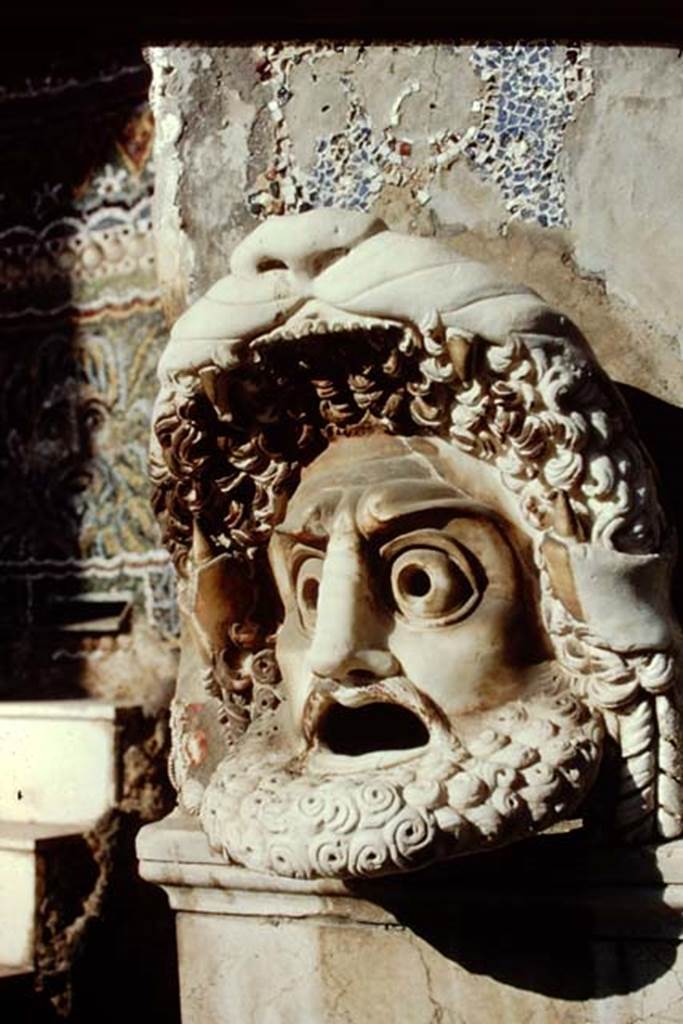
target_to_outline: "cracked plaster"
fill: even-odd
[[[675,948],[671,943],[641,942],[628,944],[607,940],[584,942],[574,958],[565,954],[566,972],[593,970],[596,990],[605,994],[579,1000],[521,987],[487,974],[470,971],[404,927],[328,921],[269,919],[262,916],[235,917],[214,913],[184,913],[180,919],[180,949],[201,948],[204,954],[185,964],[187,993],[182,1010],[185,1024],[202,1024],[209,1019],[219,1024],[308,1020],[321,1024],[351,1024],[369,1019],[378,1024],[391,1024],[398,1019],[441,1024],[587,1024],[678,1024],[682,1005],[680,959],[672,963]],[[651,969],[662,957],[671,968],[651,981]],[[370,957],[374,966],[372,974],[362,970]],[[543,956],[537,948],[526,951],[530,958]],[[267,963],[269,985],[260,984]],[[229,959],[220,952],[228,948],[234,952]]]
[[[248,200],[259,213],[295,212],[312,205],[340,205],[349,209],[370,210],[386,186],[407,185],[412,201],[422,207],[432,202],[431,186],[444,187],[440,179],[460,157],[466,159],[481,177],[496,182],[508,217],[534,221],[545,227],[565,224],[564,185],[558,160],[565,131],[592,87],[587,50],[581,47],[518,44],[514,46],[348,47],[334,50],[314,45],[307,48],[264,47],[262,74],[272,89],[268,107],[274,126],[277,151],[259,191],[252,192]],[[275,192],[267,182],[279,182]]]
[[[680,269],[683,259],[683,156],[679,118],[683,101],[683,62],[676,48],[649,49],[597,47],[593,54],[595,89],[580,118],[568,131],[564,159],[567,184],[567,213],[576,242],[574,255],[582,272],[603,278],[607,292],[666,332],[680,336],[683,329],[683,303],[680,286]]]
[[[231,250],[264,217],[327,204],[372,211],[397,230],[458,237],[473,252],[479,248],[519,278],[531,267],[530,283],[557,303],[591,338],[599,357],[613,377],[679,405],[683,386],[676,336],[683,322],[683,307],[676,281],[679,212],[671,198],[681,193],[677,111],[681,80],[676,51],[650,48],[605,48],[566,44],[358,46],[309,43],[225,48],[157,47],[148,51],[154,79],[152,99],[158,125],[155,211],[161,278],[167,314],[172,320],[225,271]]]

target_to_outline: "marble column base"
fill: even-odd
[[[683,843],[635,851],[590,848],[581,832],[540,837],[499,852],[460,860],[430,871],[362,884],[278,879],[223,864],[209,849],[195,820],[174,815],[141,831],[138,842],[142,877],[163,886],[176,913],[183,1024],[521,1024],[680,1024],[683,1019],[683,959],[678,942],[683,928]]]

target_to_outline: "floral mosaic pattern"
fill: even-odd
[[[565,223],[564,188],[559,162],[563,137],[567,126],[574,117],[577,106],[590,93],[591,83],[585,49],[537,44],[517,44],[513,46],[496,45],[475,47],[470,58],[473,66],[485,84],[484,117],[475,137],[467,146],[465,152],[484,177],[493,179],[500,187],[511,217],[535,221],[543,227],[560,226]]]
[[[56,63],[49,73],[6,75],[0,86],[0,132],[6,156],[0,175],[0,475],[0,614],[5,625],[30,626],[36,600],[115,591],[131,594],[138,613],[169,636],[177,630],[172,568],[160,542],[148,499],[147,448],[152,405],[156,389],[155,366],[166,335],[155,277],[151,206],[154,175],[151,157],[153,126],[146,96],[149,75],[139,52],[103,53]]]
[[[403,158],[409,154],[399,136],[389,126],[380,132],[373,123],[349,76],[341,75],[340,84],[347,100],[347,122],[343,131],[319,136],[316,142],[315,162],[310,170],[301,169],[296,160],[286,114],[286,106],[291,98],[290,77],[292,68],[303,59],[315,59],[325,48],[311,46],[299,49],[298,53],[268,47],[260,68],[271,84],[274,97],[268,106],[275,128],[275,149],[268,167],[257,183],[258,187],[248,197],[249,209],[258,216],[304,211],[317,206],[335,206],[346,209],[368,211],[385,184],[400,184],[408,175],[419,192],[424,173],[403,167]],[[400,106],[400,96],[394,106]]]
[[[0,537],[0,557],[17,559],[114,557],[122,551],[142,553],[157,535],[147,493],[147,440],[155,383],[155,367],[164,326],[160,311],[136,310],[122,321],[108,315],[81,327],[76,337],[63,327],[42,337],[25,333],[23,345],[0,352],[1,377],[0,400],[0,465],[4,484],[0,494],[3,528]]]
[[[431,136],[427,160],[415,163],[410,139],[403,138],[400,126],[400,108],[407,96],[421,89],[420,81],[408,82],[396,97],[388,124],[374,124],[348,73],[339,79],[348,104],[344,130],[318,136],[312,168],[304,169],[296,161],[286,110],[292,96],[291,72],[302,60],[312,63],[331,52],[326,47],[266,48],[258,67],[274,96],[268,106],[274,129],[275,146],[268,166],[247,199],[252,213],[258,216],[303,211],[317,205],[369,211],[386,185],[407,186],[420,206],[430,203],[430,188],[441,171],[460,159],[468,161],[480,176],[497,183],[510,219],[533,221],[546,228],[565,224],[564,187],[559,163],[564,133],[592,88],[588,47],[524,43],[472,47],[469,61],[483,84],[483,95],[474,101],[467,124],[455,124]],[[450,48],[453,58],[460,48]]]

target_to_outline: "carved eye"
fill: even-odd
[[[390,579],[393,599],[399,612],[408,620],[419,620],[433,625],[442,624],[462,618],[475,608],[482,593],[473,573],[460,552],[428,547],[411,547],[399,553],[392,563]]]
[[[302,625],[308,630],[313,630],[316,621],[319,590],[323,561],[321,557],[309,557],[300,563],[296,577],[296,599]]]

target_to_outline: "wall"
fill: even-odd
[[[677,278],[683,255],[683,141],[677,122],[683,96],[683,67],[675,48],[522,44],[379,46],[316,44],[226,47],[156,47],[147,53],[153,74],[152,103],[157,125],[155,211],[160,279],[164,308],[172,319],[226,272],[232,247],[266,216],[332,205],[378,213],[393,228],[449,238],[458,251],[497,263],[534,288],[581,327],[608,373],[620,383],[661,473],[663,490],[680,525],[683,504],[678,453],[683,401],[683,377],[679,339],[683,322],[683,299]],[[512,967],[505,978],[492,971],[491,940],[502,929],[497,920],[452,957],[469,975],[485,1020],[495,992],[498,1012],[547,1021],[607,1019],[613,1009],[624,1024],[673,1022],[680,1014],[680,983],[675,969],[681,921],[677,911],[674,933],[625,940],[590,966],[581,960],[579,940],[596,933],[580,922],[564,933],[558,919],[536,932],[544,945],[540,960],[563,973],[562,1003],[518,938],[516,917],[502,960]],[[561,952],[545,947],[546,937],[567,941]],[[611,997],[630,996],[618,1010]],[[533,1006],[528,992],[544,996]]]
[[[146,95],[150,76],[139,47],[41,46],[38,24],[27,47],[13,50],[5,38],[0,76],[0,665],[0,722],[15,721],[20,751],[5,743],[4,809],[16,817],[0,823],[0,890],[6,894],[18,886],[11,856],[16,849],[36,894],[36,909],[2,921],[0,928],[29,929],[30,962],[14,973],[25,981],[15,1008],[7,984],[13,971],[0,965],[0,1019],[119,1022],[133,1004],[147,1021],[178,1019],[173,921],[163,893],[138,878],[133,841],[142,823],[165,815],[173,804],[166,769],[168,746],[167,702],[174,685],[177,644],[173,570],[160,542],[148,499],[147,450],[158,358],[167,334],[157,283],[151,221],[153,121]],[[112,748],[92,743],[79,731],[81,776],[69,775],[69,702],[43,699],[90,696],[111,702]],[[95,820],[80,821],[55,839],[49,823],[68,820],[64,807],[103,773],[112,780],[109,809]],[[42,764],[52,784],[40,792]]]
[[[138,47],[90,48],[81,54],[58,50],[5,53],[0,78],[0,136],[3,152],[0,180],[0,627],[0,699],[90,695],[155,707],[163,703],[173,686],[176,625],[172,570],[160,544],[149,502],[146,465],[149,424],[156,387],[155,368],[166,332],[156,280],[151,218],[153,121],[147,101],[149,73]],[[133,607],[125,622],[116,619],[128,600]],[[113,597],[121,597],[114,610],[106,603]]]
[[[263,217],[327,204],[376,212],[393,228],[454,237],[454,245],[472,254],[500,262],[578,320],[611,375],[671,403],[683,401],[683,379],[677,339],[683,323],[683,297],[676,281],[683,254],[683,140],[676,124],[683,95],[683,72],[676,48],[519,44],[510,45],[446,46],[279,45],[247,47],[157,47],[147,52],[153,74],[152,102],[158,126],[155,212],[159,233],[159,269],[168,310],[175,315],[224,272],[233,245]]]

